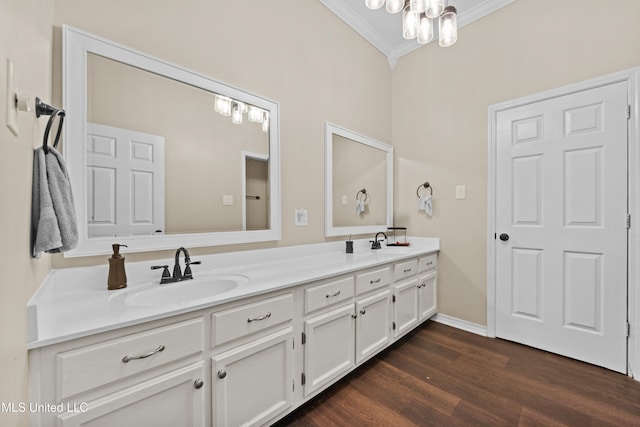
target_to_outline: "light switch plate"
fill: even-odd
[[[17,86],[14,74],[14,66],[12,61],[7,57],[7,66],[6,104],[6,125],[15,136],[19,136],[18,115],[18,111],[16,101]]]
[[[459,185],[457,186],[456,187],[456,199],[465,199],[466,197],[466,186],[464,185]]]
[[[348,203],[348,199],[347,195],[342,195],[341,198],[341,204],[343,205],[347,205]]]
[[[295,226],[307,226],[308,224],[308,211],[305,209],[295,209],[294,218],[294,222]]]

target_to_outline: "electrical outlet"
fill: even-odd
[[[466,186],[464,185],[459,185],[457,186],[456,187],[456,199],[465,199],[466,197]]]
[[[307,226],[308,224],[308,211],[305,209],[295,209],[295,214],[294,212],[295,217],[294,222],[295,226]]]
[[[223,206],[232,206],[233,204],[233,195],[223,195]]]
[[[18,113],[16,99],[17,89],[17,85],[14,73],[14,66],[12,61],[7,57],[7,66],[6,105],[6,125],[15,136],[19,136]]]

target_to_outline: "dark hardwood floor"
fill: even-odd
[[[400,341],[279,422],[278,426],[489,426],[640,426],[640,383],[622,374],[503,340],[483,337],[430,321],[428,321]]]

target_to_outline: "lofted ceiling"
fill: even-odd
[[[401,56],[405,55],[423,46],[419,44],[414,40],[405,40],[402,35],[402,22],[401,13],[391,14],[386,11],[385,7],[375,10],[368,9],[365,4],[365,0],[318,0],[383,53],[387,58],[392,68]],[[511,3],[516,0],[448,0],[446,4],[457,7],[459,28],[469,24]]]

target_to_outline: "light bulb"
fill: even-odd
[[[428,18],[425,14],[421,14],[419,27],[417,37],[417,42],[421,44],[425,44],[433,40],[434,36],[434,31],[432,19]]]
[[[418,30],[419,24],[419,14],[415,12],[411,11],[409,7],[405,7],[403,10],[403,37],[406,39],[411,39],[416,38]]]
[[[365,2],[366,6],[370,9],[378,9],[384,5],[385,1],[386,0],[366,0]]]
[[[439,20],[439,45],[442,47],[448,47],[453,45],[457,40],[457,12],[456,8],[452,6],[448,6],[440,17]]]
[[[240,103],[235,103],[232,110],[232,122],[235,124],[241,124],[243,123],[243,119],[242,108],[239,104]]]
[[[425,11],[427,7],[427,0],[411,0],[410,3],[410,9],[414,12],[420,13],[425,12]]]
[[[249,121],[254,122],[261,122],[263,119],[263,110],[259,108],[252,105],[250,105],[248,109],[248,117]]]
[[[404,0],[387,0],[386,4],[386,8],[387,12],[392,13],[397,13],[403,10],[404,4]]]
[[[231,99],[225,96],[220,95],[216,95],[215,99],[214,110],[224,116],[228,116],[231,115]]]
[[[435,18],[441,15],[445,8],[445,0],[429,0],[426,9],[426,16],[430,18]]]

